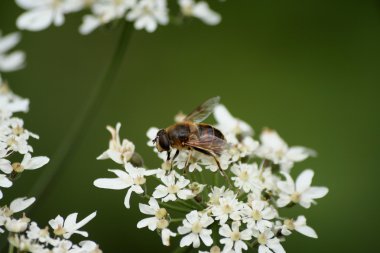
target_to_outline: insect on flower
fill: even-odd
[[[227,147],[227,143],[222,132],[209,124],[201,123],[204,120],[212,113],[215,107],[220,102],[220,97],[214,97],[209,99],[199,106],[183,119],[183,121],[175,124],[163,129],[159,130],[156,137],[153,141],[156,145],[157,150],[160,152],[167,151],[167,161],[171,160],[173,162],[181,150],[190,150],[185,167],[186,169],[191,158],[193,150],[209,156],[213,157],[219,169],[225,177],[226,176],[220,165],[218,158]],[[172,147],[177,150],[172,160],[170,156]]]

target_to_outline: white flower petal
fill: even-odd
[[[16,213],[24,210],[34,203],[36,199],[34,197],[30,198],[22,197],[24,198],[18,198],[12,201],[10,205],[10,211],[11,209],[13,213]]]
[[[111,189],[115,190],[119,190],[124,189],[130,186],[130,185],[125,183],[124,181],[119,178],[99,178],[101,179],[97,179],[94,181],[94,185],[99,188]]]
[[[47,28],[49,26],[50,26],[53,21],[54,16],[53,10],[47,7],[43,8],[37,8],[22,14],[17,20],[17,24],[18,28],[33,31],[40,31]]]
[[[297,177],[296,182],[296,191],[301,193],[310,187],[314,173],[311,169],[306,169],[308,170],[305,170]]]

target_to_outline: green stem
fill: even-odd
[[[101,108],[106,97],[111,88],[114,83],[123,61],[125,57],[126,50],[131,36],[131,32],[133,28],[130,22],[126,22],[123,26],[117,46],[114,52],[110,63],[101,81],[97,84],[89,95],[86,103],[77,115],[75,120],[58,149],[53,156],[50,163],[47,168],[34,185],[29,194],[29,196],[40,197],[49,192],[45,190],[55,182],[56,174],[58,172],[67,165],[72,155],[76,153],[83,139],[88,127],[92,125],[94,119]]]
[[[219,171],[215,171],[217,172],[214,172],[214,185],[218,187],[219,187]]]
[[[188,213],[191,212],[191,209],[188,209],[175,206],[168,204],[166,202],[163,202],[159,203],[159,205],[165,207],[165,208],[180,212],[184,213]]]
[[[186,202],[186,201],[178,199],[177,201],[179,201],[177,202],[188,208],[193,209],[197,209],[197,207],[191,204]]]
[[[8,253],[14,253],[14,246],[11,244],[10,243]]]

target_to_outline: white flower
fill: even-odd
[[[235,194],[232,190],[226,189],[226,187],[225,186],[219,187],[221,188],[214,186],[216,187],[211,188],[211,192],[208,195],[209,199],[208,203],[210,206],[214,206],[220,205],[220,199],[224,198],[228,199],[230,198],[234,198]]]
[[[200,245],[200,241],[201,239],[206,246],[212,246],[213,241],[210,235],[212,234],[212,230],[206,228],[209,226],[215,221],[205,213],[200,213],[194,210],[187,214],[186,217],[183,221],[183,226],[179,226],[178,229],[179,234],[183,235],[187,234],[180,240],[180,247],[188,246],[192,244],[193,248],[198,248]]]
[[[9,34],[5,36],[2,36],[0,30],[0,72],[5,72],[18,70],[24,66],[25,57],[25,53],[21,51],[16,51],[9,53],[7,52],[10,50],[16,45],[19,43],[21,37],[20,33],[17,32]],[[2,82],[1,77],[0,79],[0,85]]]
[[[121,127],[121,123],[117,123],[116,128],[110,127],[112,126],[107,126],[107,130],[110,132],[112,137],[109,143],[109,149],[104,152],[96,159],[100,160],[107,159],[111,159],[115,162],[121,164],[127,163],[132,157],[135,150],[135,147],[133,143],[126,139],[123,139],[122,143],[120,140],[119,133]]]
[[[279,207],[283,207],[287,205],[291,202],[298,203],[305,208],[309,208],[311,205],[311,203],[315,203],[314,199],[318,199],[324,197],[328,192],[328,188],[324,187],[312,187],[311,184],[314,173],[311,169],[307,169],[302,172],[297,178],[296,182],[295,184],[293,180],[289,174],[283,172],[282,174],[286,177],[286,181],[281,181],[277,183],[278,188],[281,190],[277,204]]]
[[[166,218],[168,214],[165,208],[160,208],[156,199],[150,197],[149,205],[139,203],[139,208],[142,213],[149,215],[153,215],[153,217],[146,218],[138,222],[137,227],[139,228],[148,227],[152,231],[159,229],[161,232],[161,236],[163,245],[168,246],[170,245],[170,238],[177,235],[169,229],[168,230],[169,223]]]
[[[253,236],[256,237],[259,244],[259,248],[258,252],[261,253],[273,253],[271,252],[278,253],[285,253],[285,251],[280,243],[280,241],[278,238],[274,237],[274,233],[268,229],[261,233],[257,230],[253,230]]]
[[[13,113],[18,112],[27,112],[29,108],[29,100],[27,99],[22,98],[14,94],[10,89],[7,83],[2,80],[1,75],[0,76],[0,120],[6,121],[7,120],[11,117]],[[4,122],[2,123],[4,128],[8,128],[7,124]],[[0,133],[5,130],[0,131]]]
[[[276,131],[268,129],[265,129],[262,133],[260,137],[262,144],[257,151],[257,154],[261,157],[270,160],[275,164],[279,164],[282,170],[288,172],[293,166],[295,162],[299,162],[304,160],[311,156],[315,156],[316,152],[310,149],[303,147],[299,146],[289,147],[284,140],[280,137]]]
[[[247,223],[247,227],[251,229],[255,229],[260,231],[262,232],[266,229],[270,228],[273,226],[273,222],[269,220],[275,219],[274,218],[278,215],[277,214],[276,210],[265,201],[258,200],[254,200],[249,204],[251,205],[245,205],[243,211],[245,217],[243,218],[243,222]]]
[[[219,168],[213,157],[209,156],[203,156],[201,157],[202,161],[202,164],[205,165],[205,168],[213,172],[215,172],[219,170]],[[222,170],[227,170],[230,164],[232,163],[231,156],[226,150],[225,152],[223,152],[219,158],[219,160],[220,166]]]
[[[32,157],[30,153],[26,153],[21,163],[13,163],[12,166],[13,170],[18,173],[22,172],[25,170],[34,170],[40,168],[45,165],[49,162],[49,158],[44,156]]]
[[[13,183],[11,183],[13,182],[9,180],[6,175],[2,174],[0,174],[0,187],[7,188],[11,187]],[[1,190],[0,191],[0,200],[3,196],[3,194]]]
[[[200,172],[202,171],[202,169],[201,165],[203,165],[201,158],[205,156],[202,153],[198,152],[192,152],[190,161],[188,161],[189,153],[191,151],[185,150],[184,150],[180,152],[178,156],[175,160],[174,162],[177,168],[179,169],[183,169],[187,166],[186,165],[188,166],[188,171],[191,172],[195,171],[196,170]]]
[[[53,245],[55,246],[52,251],[54,253],[72,253],[70,252],[73,245],[73,243],[71,241],[67,240],[62,240],[57,242],[57,245]]]
[[[100,250],[98,245],[94,242],[89,240],[84,240],[86,241],[82,241],[79,243],[79,247],[78,245],[73,245],[72,250],[70,250],[70,253],[102,253],[102,251]]]
[[[240,188],[238,189],[243,189],[243,191],[247,193],[250,191],[252,191],[256,188],[257,188],[261,189],[260,174],[258,167],[256,163],[252,164],[249,164],[241,163],[239,164],[234,164],[231,169],[231,172],[236,176],[231,178],[234,182],[235,187]]]
[[[215,25],[219,24],[221,20],[221,16],[217,13],[210,9],[208,3],[203,1],[195,2],[193,1],[195,0],[178,0],[178,5],[179,3],[182,13],[186,16],[193,16],[200,19],[201,20],[205,23],[209,25]]]
[[[5,225],[6,229],[10,232],[18,233],[23,232],[26,230],[28,225],[30,221],[31,220],[24,215],[22,218],[18,219],[11,218],[7,218]]]
[[[170,237],[175,237],[176,235],[177,234],[173,232],[169,229],[165,228],[161,231],[161,236],[163,245],[168,246],[170,246]]]
[[[295,221],[292,219],[286,219],[281,227],[281,233],[284,235],[290,235],[292,230],[295,230],[300,233],[306,236],[313,238],[318,238],[318,237],[314,229],[308,226],[307,225],[305,216],[298,216],[296,220]]]
[[[190,182],[189,180],[184,178],[183,176],[178,176],[178,174],[176,179],[176,176],[173,172],[167,176],[162,177],[161,180],[163,184],[158,185],[153,193],[153,197],[157,199],[161,199],[162,197],[162,201],[166,202],[171,201],[175,201],[177,198],[185,200],[188,199],[193,196],[191,190],[185,188]]]
[[[80,0],[16,0],[16,3],[22,8],[26,9],[27,11],[19,16],[17,20],[17,25],[19,29],[24,29],[32,31],[39,31],[47,28],[52,24],[59,26],[63,25],[64,21],[64,15],[68,13],[79,11],[84,7],[84,1]]]
[[[251,240],[252,235],[249,229],[247,229],[240,231],[240,222],[236,221],[234,222],[233,222],[231,228],[229,225],[225,224],[221,226],[219,230],[219,234],[226,238],[220,239],[220,243],[225,245],[223,251],[224,252],[231,252],[233,249],[233,252],[240,253],[242,252],[242,249],[247,250],[248,248],[247,244],[243,241]]]
[[[47,253],[46,249],[44,252],[42,244],[40,245],[29,238],[26,238],[24,235],[14,234],[10,236],[9,236],[8,240],[10,244],[17,248],[18,251],[23,252],[43,253]]]
[[[238,141],[236,137],[237,135],[242,136],[249,136],[253,135],[253,130],[251,126],[245,122],[239,119],[233,117],[224,105],[219,105],[215,107],[214,112],[214,116],[218,124],[217,125],[218,129],[220,129],[225,135],[229,143],[237,143]]]
[[[31,223],[27,232],[28,239],[37,240],[42,243],[49,242],[51,239],[49,233],[48,227],[44,228],[45,229],[40,229],[36,222],[31,222]]]
[[[235,221],[239,220],[241,219],[242,209],[243,208],[242,203],[237,200],[236,197],[225,197],[219,199],[219,205],[216,205],[211,208],[212,212],[215,217],[215,219],[220,221],[220,225],[226,223],[229,218]]]
[[[96,187],[108,189],[119,190],[129,188],[125,197],[124,204],[126,208],[130,208],[130,197],[133,191],[138,194],[142,194],[145,190],[140,186],[146,183],[146,176],[154,175],[157,172],[154,170],[147,170],[143,168],[135,168],[131,163],[125,163],[125,171],[119,170],[108,170],[113,173],[118,177],[114,178],[101,178],[94,181],[94,184]]]
[[[166,0],[140,0],[132,9],[127,15],[127,20],[131,21],[135,21],[134,26],[137,30],[144,29],[149,32],[152,32],[156,30],[158,24],[162,25],[166,25],[169,20]]]
[[[92,3],[91,9],[93,14],[84,16],[82,25],[80,26],[79,30],[81,34],[88,34],[100,26],[107,23],[125,16],[127,11],[136,4],[136,0],[105,0],[101,1],[96,1],[93,5]]]
[[[77,221],[76,222],[78,213],[73,213],[67,216],[67,218],[65,219],[59,215],[56,218],[49,221],[49,224],[54,231],[54,234],[58,236],[62,236],[66,239],[70,238],[72,234],[76,233],[86,237],[88,236],[88,232],[78,230],[83,227],[85,225],[96,216],[96,211],[95,211],[82,220],[78,222]]]
[[[160,221],[166,217],[167,216],[167,212],[165,208],[160,208],[158,203],[156,199],[152,198],[150,198],[149,203],[149,205],[139,203],[139,208],[142,213],[149,215],[153,215],[153,217],[146,218],[138,222],[137,226],[138,228],[142,228],[147,227],[152,231],[156,230],[159,225]]]

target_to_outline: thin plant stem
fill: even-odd
[[[219,185],[219,171],[215,171],[217,172],[214,172],[214,185],[218,187]]]
[[[171,221],[169,222],[182,222],[183,220],[183,218],[174,218],[169,220]]]
[[[186,201],[178,199],[177,201],[179,201],[177,202],[188,208],[192,209],[196,209],[196,206],[195,206],[191,204],[186,202]]]
[[[48,186],[54,182],[54,177],[60,170],[66,166],[71,156],[77,152],[85,134],[88,126],[91,126],[98,112],[102,106],[107,94],[110,90],[121,67],[133,29],[132,24],[125,22],[122,29],[118,43],[111,59],[111,61],[101,81],[96,85],[88,96],[87,102],[77,115],[77,118],[71,126],[66,136],[55,153],[52,157],[51,162],[48,166],[49,166],[39,178],[30,191],[29,196],[41,197],[41,195],[46,194]]]
[[[183,208],[168,204],[164,202],[160,202],[162,203],[159,203],[159,205],[165,207],[165,208],[180,212],[184,213],[188,213],[192,210],[191,209]]]
[[[10,243],[8,253],[14,253],[14,246],[11,244]]]

